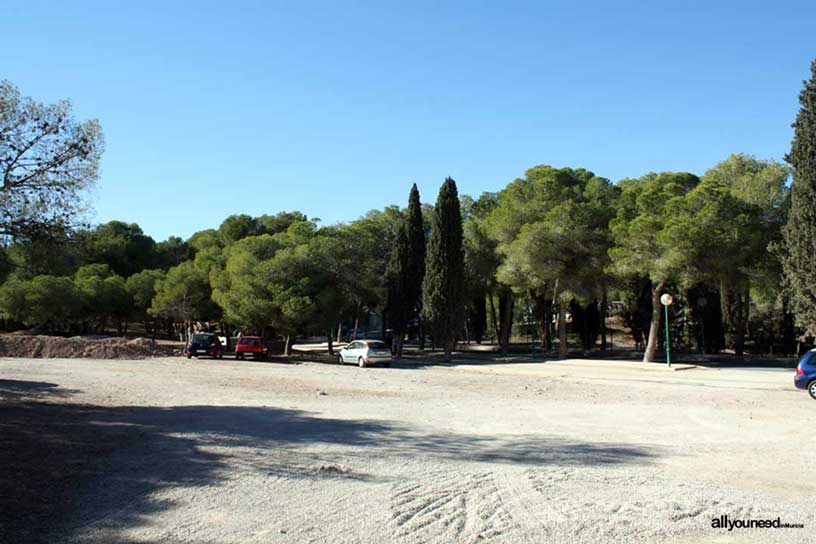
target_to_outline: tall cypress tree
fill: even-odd
[[[426,241],[420,197],[416,184],[412,185],[409,196],[407,224],[409,247],[409,259],[406,271],[406,287],[407,303],[411,309],[411,313],[408,318],[418,317],[422,306],[422,288],[425,269],[426,247]],[[420,326],[420,349],[424,348],[424,337]]]
[[[407,322],[412,316],[414,304],[410,299],[409,287],[411,279],[408,272],[411,254],[407,222],[404,220],[400,220],[397,230],[395,242],[386,270],[387,286],[387,315],[393,331],[393,344],[392,348],[398,358],[402,357],[402,348]]]
[[[455,181],[448,177],[441,186],[432,218],[432,228],[427,250],[425,273],[423,284],[423,300],[422,315],[430,327],[435,343],[444,347],[445,360],[449,361],[456,342],[456,336],[463,324],[464,310],[464,267],[463,234],[459,199]]]
[[[784,159],[791,165],[793,178],[791,206],[787,223],[784,230],[786,249],[783,262],[790,298],[798,324],[816,332],[816,254],[813,249],[816,245],[816,60],[811,65],[811,79],[804,82],[804,88],[799,95],[800,109],[792,126],[795,130],[791,151]]]

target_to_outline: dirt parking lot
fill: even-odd
[[[309,362],[297,364],[164,358],[140,361],[0,359],[2,458],[0,541],[95,543],[187,542],[191,543],[348,542],[465,543],[488,542],[814,542],[816,523],[816,468],[812,424],[816,402],[792,387],[792,370],[698,368],[674,372],[657,365],[621,362],[575,361],[361,369]],[[773,519],[806,525],[804,529],[712,529],[711,520],[726,514],[732,519]]]

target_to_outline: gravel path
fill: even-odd
[[[633,363],[588,361],[368,369],[314,363],[292,364],[166,358],[142,361],[0,359],[0,413],[4,474],[0,484],[0,541],[58,541],[87,544],[133,542],[238,543],[300,542],[513,543],[564,542],[812,542],[816,518],[816,472],[810,428],[816,402],[793,388],[791,370],[690,369],[679,372]],[[722,515],[806,524],[804,529],[711,529],[711,520]]]

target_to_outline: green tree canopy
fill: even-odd
[[[169,270],[165,278],[158,283],[155,296],[149,311],[150,315],[188,322],[199,320],[217,319],[221,315],[218,309],[212,301],[211,294],[211,289],[208,277],[197,269],[192,261],[187,261]]]
[[[446,361],[450,359],[459,332],[463,324],[464,302],[464,258],[462,221],[457,187],[453,179],[447,178],[441,186],[432,218],[431,235],[427,248],[426,265],[423,286],[423,317],[430,325],[434,341],[443,347]]]
[[[652,283],[652,315],[644,361],[653,361],[656,352],[661,315],[660,297],[668,281],[680,277],[684,271],[689,251],[694,250],[691,241],[687,239],[681,240],[682,244],[678,245],[678,240],[670,235],[679,209],[683,208],[685,196],[699,184],[699,178],[693,174],[665,172],[660,174],[648,174],[639,179],[629,179],[620,181],[621,196],[616,215],[609,225],[616,244],[609,251],[612,261],[612,270],[621,277],[646,276]]]
[[[72,115],[70,102],[64,100],[48,106],[28,98],[22,98],[17,88],[9,82],[0,80],[0,235],[40,235],[55,230],[59,233],[73,226],[84,209],[84,196],[87,189],[95,183],[98,177],[98,164],[104,145],[99,123],[95,120],[79,122]]]
[[[791,165],[793,181],[790,213],[784,232],[785,245],[784,270],[792,304],[795,311],[797,322],[812,333],[816,333],[816,250],[816,168],[816,60],[811,65],[811,78],[805,82],[799,97],[800,108],[793,126],[794,130],[794,138],[786,161]]]

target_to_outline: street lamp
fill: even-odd
[[[673,298],[669,293],[665,293],[661,296],[660,301],[664,306],[665,317],[666,335],[665,342],[666,340],[666,350],[667,364],[670,368],[671,365],[670,358],[670,345],[669,326],[669,322],[668,307],[673,303]]]

